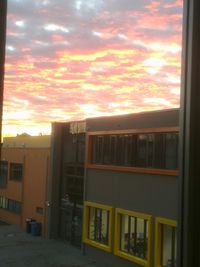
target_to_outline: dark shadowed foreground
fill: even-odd
[[[0,251],[1,267],[101,267],[96,263],[87,257],[82,255],[80,250],[60,241],[44,239],[41,237],[35,237],[30,235],[26,233],[18,226],[10,225],[6,225],[2,223],[0,225]]]

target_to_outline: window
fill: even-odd
[[[62,204],[65,202],[66,204],[66,200],[64,197],[64,202],[63,201],[63,196],[65,196],[67,194],[69,199],[68,200],[72,202],[76,200],[77,204],[83,204],[83,183],[84,169],[85,168],[80,165],[75,165],[77,164],[72,165],[64,164],[64,171],[63,175],[62,184],[61,188],[62,188],[61,192],[62,200],[61,199]]]
[[[176,267],[177,251],[177,234],[176,221],[170,220],[169,219],[157,218],[156,221],[156,267]]]
[[[23,173],[23,165],[20,163],[10,163],[10,180],[22,181]]]
[[[77,137],[77,147],[78,145],[77,152],[77,162],[80,164],[84,164],[85,158],[85,133],[79,133]]]
[[[178,160],[178,134],[167,133],[166,136],[166,141],[165,158],[165,165],[166,169],[173,169],[177,168]]]
[[[7,198],[6,198],[2,196],[0,196],[0,208],[5,209],[7,209],[8,205],[8,201]]]
[[[157,168],[172,169],[177,169],[178,155],[178,134],[176,133],[170,133],[160,134],[160,133],[155,135],[155,162],[154,166]]]
[[[159,132],[154,133],[130,133],[118,134],[90,135],[92,142],[88,142],[92,145],[92,149],[88,151],[92,151],[91,160],[91,164],[96,165],[118,166],[142,168],[166,170],[177,170],[178,154],[178,132]]]
[[[0,187],[6,187],[7,183],[8,171],[8,162],[6,161],[0,161]]]
[[[124,161],[125,155],[124,157],[125,151],[125,138],[124,138],[125,136],[121,134],[119,135],[117,135],[117,152],[116,150],[117,154],[117,163],[116,165],[122,166],[124,165]]]
[[[14,213],[20,214],[21,212],[21,203],[15,200],[7,199],[6,197],[0,196],[0,208],[7,210]]]
[[[120,209],[116,209],[116,217],[115,221],[116,225],[115,232],[115,254],[119,256],[146,267],[150,260],[150,253],[151,231],[151,216],[144,214]]]
[[[89,231],[88,236],[89,234],[89,239],[93,240],[106,245],[108,244],[108,233],[109,227],[108,229],[109,219],[109,211],[98,208],[90,207],[89,210]]]
[[[95,203],[90,202],[86,202],[85,204],[84,223],[84,242],[96,247],[104,250],[110,252],[111,250],[112,233],[111,232],[113,212],[112,211],[112,207]]]
[[[39,214],[43,215],[44,213],[44,211],[42,207],[36,207],[36,212]]]
[[[116,160],[117,152],[116,153],[117,149],[117,136],[115,135],[110,135],[110,142],[109,146],[110,152],[110,163],[111,165],[115,165],[116,164]]]
[[[135,166],[142,167],[150,167],[148,168],[154,167],[153,160],[153,156],[154,148],[153,150],[154,144],[154,135],[152,134],[139,134],[138,137],[138,150],[137,148],[138,154],[136,155],[137,161],[137,165]]]
[[[103,164],[103,156],[104,150],[103,152],[104,146],[104,137],[99,135],[100,136],[95,136],[93,139],[93,154],[92,152],[93,158],[93,163],[98,164]]]
[[[21,203],[17,201],[9,199],[8,200],[8,205],[7,210],[14,213],[20,214],[21,212]]]

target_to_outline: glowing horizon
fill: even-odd
[[[3,136],[11,136],[25,132],[33,135],[50,133],[51,121],[63,121],[78,120],[90,117],[124,114],[152,110],[175,108],[179,107],[180,95],[181,55],[182,20],[182,0],[165,0],[161,1],[135,0],[88,0],[87,3],[82,0],[61,1],[51,0],[32,1],[28,0],[8,0],[8,9],[4,102],[3,123]]]

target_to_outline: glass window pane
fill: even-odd
[[[155,136],[155,148],[154,163],[154,167],[157,168],[164,168],[165,150],[165,141],[163,133],[156,133]]]
[[[10,179],[13,180],[20,181],[22,180],[23,172],[23,165],[20,163],[10,163]]]
[[[95,226],[95,222],[94,224],[95,220],[95,208],[90,207],[89,210],[89,239],[94,240],[94,236],[95,230],[94,232]]]
[[[16,202],[15,212],[19,214],[21,213],[21,203],[20,202]]]
[[[124,165],[124,158],[125,144],[124,135],[118,135],[117,138],[117,165],[122,166]]]
[[[138,150],[137,143],[138,137],[135,133],[133,136],[132,134],[132,166],[137,166],[137,160]]]
[[[135,217],[126,215],[122,215],[120,216],[121,220],[121,237],[120,250],[133,255],[140,258],[145,259],[147,258],[147,236],[148,226],[147,222],[143,219],[142,219]]]
[[[146,167],[147,163],[147,135],[143,134],[139,134],[141,135],[138,135],[138,148],[137,152],[138,150],[137,161],[137,166],[142,167]]]
[[[147,234],[146,221],[143,219],[137,218],[137,239],[136,248],[135,252],[138,257],[142,258],[146,258],[147,256]]]
[[[78,149],[77,155],[77,159],[78,163],[83,164],[84,164],[85,156],[85,134],[83,133],[79,133],[78,136],[77,144],[78,146],[77,151]]]
[[[103,164],[103,155],[104,141],[104,137],[102,136],[94,136],[93,139],[93,147],[92,162],[95,164]]]
[[[124,157],[124,165],[127,166],[131,166],[132,154],[132,135],[125,135],[125,142]]]
[[[162,258],[162,266],[165,267],[173,267],[175,266],[176,256],[176,250],[177,238],[176,229],[173,227],[165,225],[163,225],[162,228]]]
[[[2,207],[5,209],[7,209],[8,205],[8,198],[7,200],[4,196],[2,199]]]
[[[128,215],[122,215],[120,216],[121,222],[121,242],[120,249],[123,251],[128,252],[129,240],[129,228],[128,217],[129,219]]]
[[[168,169],[177,169],[178,155],[178,134],[176,133],[167,133],[166,136],[166,143],[165,160],[165,167]]]
[[[130,222],[130,236],[129,234],[130,238],[130,248],[129,252],[132,254],[135,254],[136,242],[137,242],[136,239],[136,231],[137,219],[134,217],[129,217],[130,219],[129,218]]]
[[[105,210],[102,210],[102,218],[101,233],[101,242],[105,244],[109,243],[108,242],[109,226],[109,214],[108,214],[109,212]]]
[[[103,164],[107,164],[106,165],[110,164],[110,148],[109,150],[110,146],[110,140],[109,135],[105,135],[104,138],[104,143],[103,158]]]
[[[154,135],[152,134],[148,134],[148,156],[147,163],[147,167],[153,167],[154,155]]]
[[[6,161],[0,161],[0,187],[5,187],[7,183],[8,171],[8,162]]]
[[[110,163],[111,165],[115,165],[116,163],[117,147],[117,136],[115,135],[111,135],[110,138]]]
[[[89,210],[89,239],[96,241],[103,244],[108,244],[109,228],[109,212],[105,210],[97,208],[90,207]]]

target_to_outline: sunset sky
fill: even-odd
[[[50,133],[52,121],[66,121],[77,120],[89,117],[138,112],[148,110],[165,109],[179,107],[181,54],[182,16],[183,0],[162,0],[158,1],[140,0],[8,0],[7,38],[6,49],[6,65],[4,99],[3,134],[13,136],[25,132],[34,135]]]

